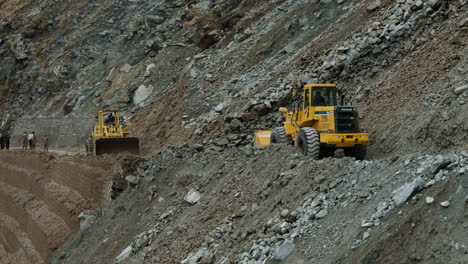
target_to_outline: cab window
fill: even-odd
[[[312,96],[313,102],[312,100],[312,105],[315,106],[335,106],[336,104],[336,88],[334,87],[313,87]]]
[[[304,97],[303,108],[306,109],[306,108],[310,107],[310,89],[305,89],[304,93]]]

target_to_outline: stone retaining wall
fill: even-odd
[[[20,145],[21,134],[25,131],[29,133],[34,131],[37,137],[37,147],[41,146],[40,145],[42,135],[47,135],[49,138],[49,147],[54,148],[75,147],[84,145],[92,130],[94,120],[91,118],[84,118],[82,119],[76,118],[25,118],[16,121],[13,131],[11,143],[11,147],[19,147]]]

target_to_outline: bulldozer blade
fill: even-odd
[[[139,155],[140,151],[139,144],[139,138],[100,138],[95,141],[95,154],[98,155],[116,153],[129,153]]]
[[[272,131],[270,130],[260,130],[255,132],[254,143],[255,146],[258,147],[264,147],[270,145],[270,139]]]

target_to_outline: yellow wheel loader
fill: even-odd
[[[365,158],[367,145],[369,141],[369,135],[358,128],[358,116],[354,107],[350,106],[337,106],[336,84],[310,84],[303,87],[299,92],[293,90],[293,106],[291,112],[286,108],[282,107],[278,110],[285,116],[286,120],[283,126],[268,130],[257,131],[255,135],[255,144],[258,146],[266,146],[270,144],[281,143],[290,143],[295,145],[300,148],[303,153],[316,159],[321,157],[332,156],[337,148],[344,149],[345,155],[361,159]]]
[[[140,151],[139,144],[139,139],[134,137],[129,137],[128,127],[131,125],[122,118],[118,110],[103,110],[99,112],[91,137],[87,142],[86,147],[87,152],[97,155],[126,152],[139,155]]]

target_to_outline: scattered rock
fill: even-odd
[[[139,181],[138,177],[137,176],[129,175],[130,176],[126,176],[125,178],[128,184],[132,187],[138,185]]]
[[[130,64],[124,64],[120,69],[120,71],[125,73],[129,73],[132,67]]]
[[[293,250],[295,246],[294,242],[290,240],[287,240],[279,247],[275,249],[274,255],[274,259],[279,260],[284,260]]]
[[[369,11],[373,11],[381,6],[381,1],[379,0],[374,0],[376,1],[371,1],[369,5],[367,6],[367,10]]]
[[[156,24],[162,24],[165,20],[165,18],[161,16],[157,15],[147,15],[146,17],[148,21],[148,22]]]
[[[407,183],[399,188],[393,192],[394,194],[392,198],[395,203],[396,207],[402,204],[407,201],[414,192],[418,191],[420,187],[424,185],[425,181],[421,177],[417,177],[412,183]]]
[[[463,93],[468,90],[468,84],[464,85],[458,87],[454,89],[454,93],[457,95],[461,95]]]
[[[193,189],[190,189],[188,193],[186,195],[184,199],[187,203],[192,204],[192,205],[197,203],[200,199],[201,198],[201,194],[197,191]]]
[[[434,203],[435,199],[431,197],[430,198],[429,196],[425,198],[426,204],[430,204]]]
[[[446,208],[449,207],[450,203],[449,201],[445,201],[440,203],[441,206]]]
[[[213,256],[212,256],[207,248],[201,248],[195,253],[190,254],[187,258],[181,261],[180,264],[194,264],[211,263]]]
[[[94,224],[98,217],[99,217],[102,215],[102,211],[99,209],[95,209],[97,210],[88,210],[84,211],[79,214],[78,218],[80,221],[80,231],[83,231],[87,229]]]
[[[151,74],[155,68],[155,64],[154,63],[150,63],[152,64],[147,65],[145,72],[144,77],[148,77],[152,75]]]
[[[329,214],[328,213],[327,209],[323,209],[319,211],[315,216],[316,219],[320,219],[325,217]]]
[[[222,112],[222,111],[224,108],[224,104],[222,103],[219,104],[213,109],[217,112]]]
[[[126,248],[116,257],[115,262],[116,263],[120,263],[129,258],[132,253],[132,248],[133,247],[129,246]]]

